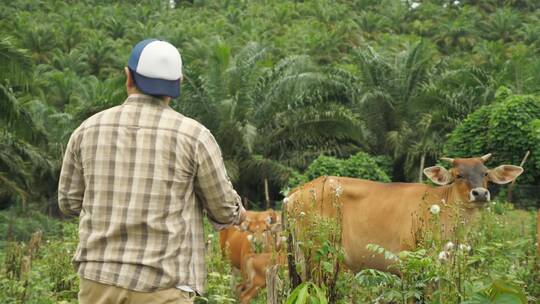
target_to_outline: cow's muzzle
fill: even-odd
[[[470,202],[479,203],[486,203],[490,201],[490,191],[482,187],[478,187],[471,190],[469,196]]]

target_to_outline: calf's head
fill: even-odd
[[[280,227],[279,215],[276,211],[272,210],[266,210],[268,211],[258,212],[249,211],[245,221],[239,227],[241,231],[249,232],[248,239],[251,243],[260,244],[264,244],[269,233]]]
[[[490,193],[487,187],[488,181],[498,184],[505,184],[511,182],[523,172],[523,168],[511,165],[502,165],[490,170],[483,164],[491,157],[491,153],[481,157],[475,158],[458,158],[454,159],[448,158],[440,158],[452,164],[452,168],[448,170],[440,166],[435,166],[424,169],[424,172],[428,178],[436,184],[441,185],[445,185],[452,184],[459,195],[461,200],[466,203],[471,203],[472,206],[490,201]]]

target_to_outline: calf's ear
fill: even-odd
[[[452,182],[453,178],[450,172],[443,167],[439,166],[432,166],[434,167],[429,167],[424,169],[424,173],[430,180],[436,184],[441,185],[446,185]]]
[[[505,184],[510,182],[514,180],[524,171],[522,167],[518,166],[510,165],[502,165],[490,170],[489,170],[488,174],[489,180],[497,184]]]
[[[278,232],[282,231],[283,230],[282,227],[281,223],[280,223],[273,225],[271,228],[271,232],[275,233]]]

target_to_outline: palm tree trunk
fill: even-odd
[[[420,162],[420,166],[418,178],[418,182],[422,183],[423,181],[423,172],[425,164],[425,153],[422,153]]]
[[[264,180],[265,202],[266,204],[266,209],[269,209],[270,207],[269,189],[268,183],[268,179],[266,177]]]

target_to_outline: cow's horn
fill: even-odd
[[[490,153],[489,153],[485,155],[481,157],[480,157],[483,163],[484,162],[485,162],[491,158],[492,154]]]
[[[449,162],[451,164],[453,164],[454,160],[453,158],[443,157],[439,158],[444,161]]]

